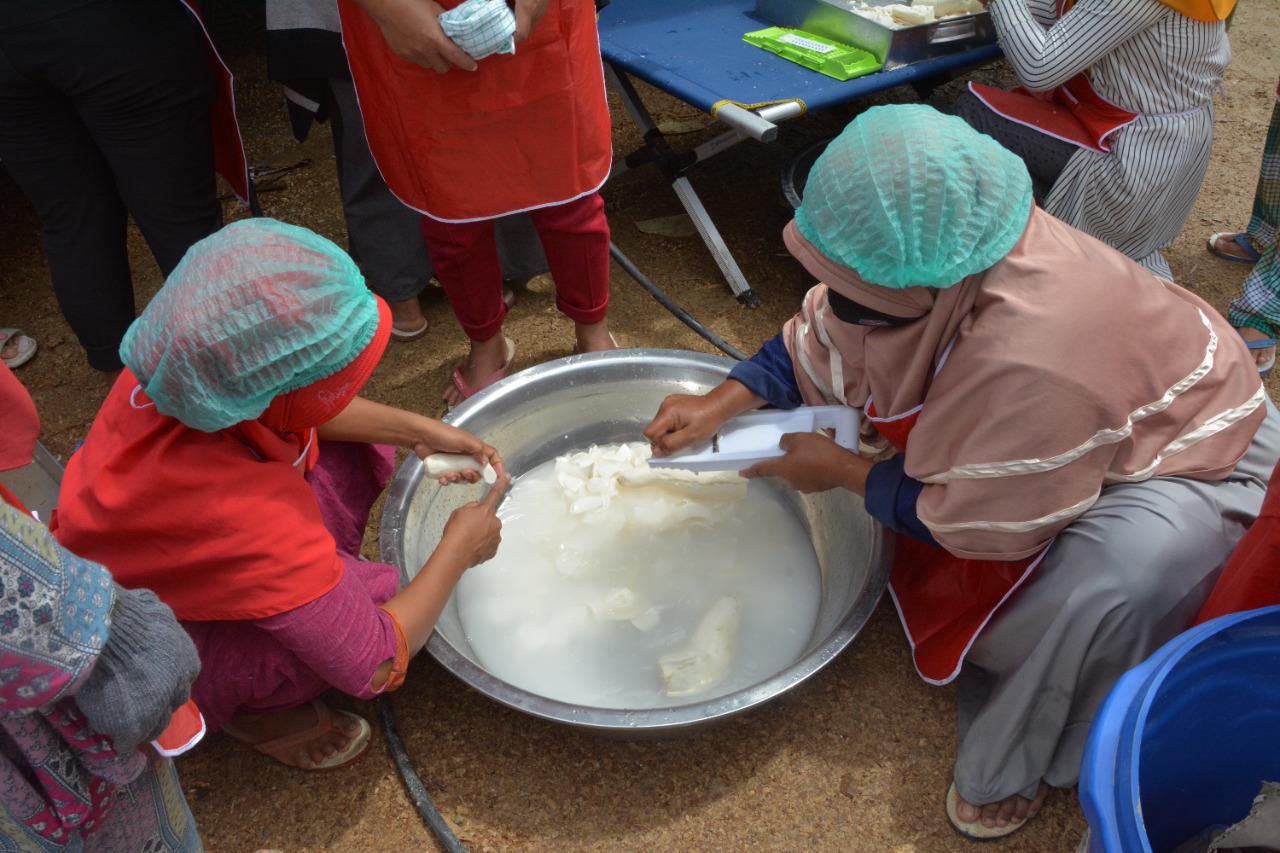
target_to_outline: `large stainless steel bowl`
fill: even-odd
[[[781,488],[782,494],[810,535],[822,574],[820,607],[813,633],[798,660],[753,686],[709,700],[642,710],[611,709],[580,706],[539,696],[495,677],[478,661],[460,621],[455,598],[447,605],[427,646],[429,653],[464,683],[503,704],[541,718],[605,734],[626,737],[667,737],[722,720],[766,703],[810,677],[854,640],[870,617],[887,584],[891,554],[879,527],[866,513],[860,498],[839,490],[806,496]],[[516,373],[457,406],[444,420],[472,432],[500,450],[507,470],[515,477],[557,456],[595,444],[636,441],[664,398],[672,393],[704,393],[720,383],[734,363],[729,359],[690,352],[654,349],[629,349],[564,358]],[[482,495],[482,486],[442,486],[424,476],[422,465],[411,456],[397,473],[386,500],[381,527],[382,560],[399,567],[405,583],[418,571],[434,548],[453,509]]]

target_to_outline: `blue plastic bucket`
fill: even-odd
[[[1231,825],[1247,816],[1263,781],[1280,781],[1280,605],[1218,618],[1180,634],[1117,682],[1092,724],[1086,744],[1078,792],[1090,828],[1089,853],[1166,853],[1212,826]]]

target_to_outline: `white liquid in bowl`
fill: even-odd
[[[501,508],[502,544],[495,558],[466,572],[456,590],[459,613],[467,639],[483,668],[501,680],[541,696],[581,706],[643,709],[699,702],[736,691],[769,678],[797,660],[810,640],[820,603],[820,574],[813,548],[802,525],[778,495],[763,481],[751,481],[744,489],[620,488],[613,477],[621,470],[646,467],[647,445],[600,447],[539,466],[515,481]],[[700,623],[725,596],[741,602],[741,622],[733,637],[727,671],[694,694],[668,695],[658,659],[688,649]]]

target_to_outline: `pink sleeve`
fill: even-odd
[[[375,671],[384,661],[397,658],[397,638],[393,617],[378,606],[382,603],[370,595],[370,587],[353,570],[349,562],[348,569],[334,588],[311,602],[275,616],[257,620],[255,624],[267,631],[331,685],[357,698],[370,699],[387,689],[372,690],[369,684]],[[365,564],[370,570],[380,565]]]

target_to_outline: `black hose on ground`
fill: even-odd
[[[629,258],[625,256],[616,244],[610,241],[610,256],[656,300],[671,313],[714,346],[737,360],[746,360],[748,356],[712,332],[693,317],[644,275]]]
[[[389,697],[383,695],[378,701],[379,713],[390,753],[410,797],[421,816],[433,832],[447,853],[467,853],[466,848],[449,826],[433,802],[424,784],[415,769],[396,726]]]

